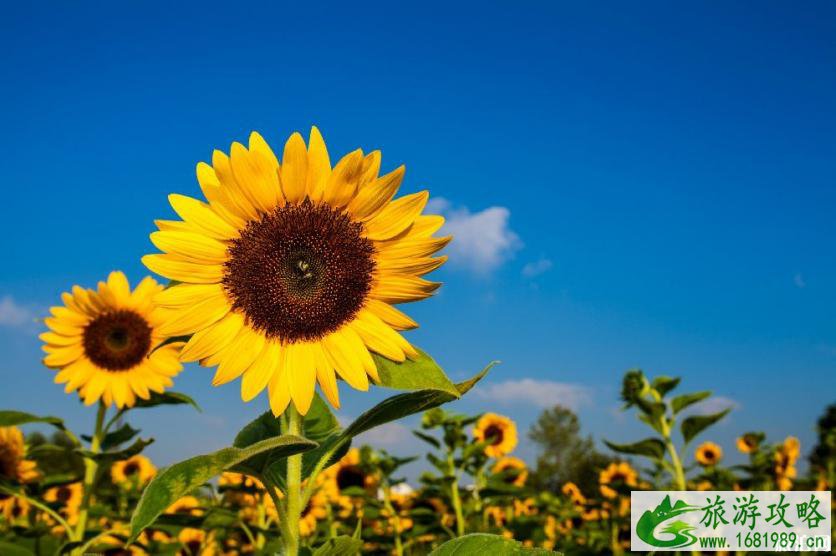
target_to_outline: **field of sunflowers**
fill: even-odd
[[[320,132],[313,127],[307,140],[294,132],[278,155],[257,133],[196,167],[203,200],[172,194],[168,200],[181,220],[159,220],[151,240],[160,251],[142,260],[164,283],[147,276],[133,286],[122,272],[113,272],[93,289],[73,285],[43,320],[44,374],[89,407],[91,428],[73,432],[58,415],[24,413],[11,408],[0,411],[0,554],[177,554],[181,555],[296,554],[548,554],[553,552],[619,554],[629,550],[629,494],[636,490],[830,489],[836,479],[836,407],[830,406],[818,424],[819,444],[804,450],[796,438],[769,439],[757,431],[741,431],[736,447],[749,458],[745,465],[725,466],[721,448],[706,438],[729,411],[697,415],[684,410],[711,397],[710,391],[680,392],[679,378],[627,371],[620,390],[625,409],[647,426],[649,437],[633,442],[606,442],[608,452],[599,453],[592,443],[575,437],[569,454],[548,437],[556,425],[572,430],[573,416],[560,408],[547,412],[528,435],[544,447],[543,455],[532,468],[513,454],[521,434],[512,418],[490,412],[465,416],[442,407],[474,390],[493,365],[465,381],[454,384],[430,356],[411,344],[402,333],[418,324],[394,306],[427,298],[441,285],[423,278],[446,261],[436,253],[453,238],[436,236],[444,218],[425,214],[428,192],[395,197],[404,174],[403,166],[381,175],[381,152],[352,151],[333,164]],[[215,387],[239,380],[243,402],[265,394],[271,410],[253,417],[227,448],[159,468],[142,453],[149,443],[130,422],[135,413],[173,404],[198,406],[188,394],[177,391],[176,378],[187,362],[215,369]],[[413,432],[423,454],[391,454],[371,446],[352,445],[359,434],[410,415],[421,415],[421,427]],[[345,425],[331,411],[340,406],[340,389],[386,388],[394,394]],[[423,459],[427,470],[410,485],[401,475],[404,464]],[[809,472],[800,476],[797,464],[809,452]]]

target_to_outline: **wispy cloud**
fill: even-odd
[[[522,247],[522,243],[518,235],[509,226],[510,212],[506,207],[496,206],[487,208],[478,212],[472,212],[466,207],[454,208],[450,202],[442,197],[430,200],[427,212],[445,215],[446,221],[442,233],[454,235],[454,240],[447,249],[451,264],[467,268],[477,273],[486,274],[496,269]]]
[[[575,410],[584,405],[591,403],[591,392],[587,387],[576,384],[526,378],[517,380],[510,380],[481,386],[476,391],[480,397],[502,405],[513,405],[524,404],[534,406],[538,408],[548,408],[558,404]]]
[[[28,328],[34,326],[36,316],[35,312],[31,308],[21,305],[11,296],[5,295],[0,301],[0,325],[17,328]]]
[[[552,268],[553,264],[551,260],[547,258],[542,258],[534,262],[530,262],[523,266],[522,273],[524,277],[532,278],[540,275],[546,272]]]
[[[805,288],[807,284],[802,274],[799,272],[794,275],[793,280],[794,285],[798,288]]]

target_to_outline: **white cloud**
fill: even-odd
[[[15,327],[23,327],[34,324],[35,316],[34,312],[29,308],[19,305],[12,297],[7,295],[0,299],[0,325]]]
[[[454,239],[447,249],[451,264],[465,267],[478,273],[488,273],[496,269],[522,247],[522,243],[518,235],[509,228],[510,211],[505,207],[495,206],[473,213],[467,207],[453,208],[450,202],[443,198],[434,198],[428,204],[428,213],[436,213],[444,215],[447,220],[441,233],[453,235]]]
[[[796,287],[801,288],[805,288],[807,284],[806,283],[802,274],[800,273],[796,273],[793,278],[793,282]]]
[[[373,446],[388,447],[395,446],[405,441],[408,442],[414,438],[411,433],[409,428],[402,424],[397,422],[390,422],[377,427],[362,434],[357,437],[356,445],[369,444]]]
[[[546,258],[542,258],[537,261],[528,263],[523,267],[522,272],[523,276],[533,278],[546,272],[552,268],[553,264],[551,260]]]
[[[527,378],[489,384],[476,389],[477,394],[481,397],[503,405],[527,404],[540,408],[548,408],[559,404],[574,410],[591,402],[590,390],[582,385]]]

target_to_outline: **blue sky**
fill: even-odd
[[[197,194],[193,165],[256,129],[277,144],[293,131],[320,126],[333,156],[358,148],[382,148],[384,170],[406,163],[405,193],[429,187],[455,236],[449,264],[435,275],[446,284],[436,298],[407,309],[423,326],[409,338],[433,354],[455,378],[471,374],[493,358],[504,361],[480,388],[452,408],[470,412],[496,410],[516,418],[524,429],[552,401],[576,406],[588,433],[624,440],[640,438],[641,428],[617,410],[619,377],[630,367],[683,376],[683,389],[712,389],[736,411],[710,435],[732,453],[736,433],[764,429],[773,440],[795,433],[809,449],[815,420],[836,393],[836,101],[836,4],[823,1],[794,5],[784,2],[680,3],[508,3],[314,6],[162,3],[9,6],[0,24],[3,185],[0,293],[0,407],[66,415],[73,426],[87,426],[93,416],[51,382],[52,374],[41,366],[35,318],[73,284],[92,286],[112,269],[124,269],[134,282],[147,273],[138,258],[151,251],[152,219],[171,215],[165,196],[171,192]],[[209,371],[189,366],[176,385],[203,404],[203,415],[176,407],[136,417],[156,442],[149,453],[163,464],[226,444],[240,426],[266,407],[265,399],[242,405],[236,386],[211,389]],[[414,452],[406,422],[375,433],[372,440],[402,455]],[[344,387],[344,419],[356,416],[384,393],[357,394]]]

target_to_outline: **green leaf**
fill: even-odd
[[[125,460],[142,452],[146,447],[154,442],[154,439],[137,439],[133,444],[122,450],[94,453],[88,450],[77,450],[75,451],[84,457],[92,459],[98,462],[115,461]]]
[[[4,427],[15,426],[32,423],[47,423],[56,427],[62,430],[66,430],[63,422],[60,418],[52,416],[39,416],[19,411],[7,410],[5,411],[0,411],[0,427]]]
[[[153,392],[148,400],[138,398],[136,404],[132,408],[149,408],[161,405],[183,405],[187,404],[193,406],[197,411],[202,412],[200,407],[190,396],[177,392],[171,391],[167,391],[162,393]]]
[[[681,424],[681,430],[685,444],[688,443],[701,432],[707,428],[720,420],[730,412],[732,408],[728,408],[720,412],[708,415],[697,415],[691,416],[683,420]]]
[[[404,362],[398,363],[376,354],[372,354],[381,380],[376,385],[392,389],[411,391],[431,389],[446,392],[457,398],[461,396],[455,386],[436,362],[427,354],[420,349],[416,348],[420,356],[415,360],[406,359]]]
[[[304,417],[304,434],[306,438],[317,443],[318,447],[304,453],[302,476],[303,480],[309,476],[318,462],[334,445],[341,433],[341,428],[337,419],[320,396],[316,394],[308,412]],[[242,448],[263,440],[284,434],[280,420],[268,411],[244,427],[235,438],[233,446]],[[264,453],[239,464],[234,470],[252,475],[267,475],[281,487],[284,487],[286,476],[286,460],[282,454],[275,458],[272,453]],[[334,452],[330,458],[332,462],[342,458],[349,448],[350,442]]]
[[[412,431],[412,434],[430,444],[437,449],[441,449],[441,444],[438,439],[428,434],[417,431]]]
[[[653,388],[663,397],[678,386],[681,380],[679,377],[673,377],[661,376],[653,379],[651,386]]]
[[[167,345],[178,342],[187,342],[191,339],[192,335],[185,335],[179,336],[170,337],[165,340],[152,348],[147,356],[149,356],[155,352],[159,349]]]
[[[448,541],[431,552],[429,556],[464,556],[475,555],[508,556],[525,555],[529,556],[542,555],[553,555],[558,553],[538,548],[525,548],[517,541],[496,535],[478,533],[467,535]]]
[[[430,409],[459,398],[473,387],[497,362],[493,362],[473,378],[454,386],[456,391],[455,395],[446,390],[426,389],[394,396],[385,400],[363,414],[347,427],[341,436],[345,438],[352,438],[375,427]]]
[[[330,539],[313,551],[313,556],[353,556],[359,554],[363,544],[362,540],[356,539],[346,535],[342,535]]]
[[[27,548],[10,543],[2,541],[0,541],[0,554],[7,556],[34,556],[34,552],[33,552]]]
[[[627,454],[640,455],[660,460],[664,457],[665,449],[665,445],[661,440],[654,438],[648,438],[637,442],[629,444],[619,444],[604,440],[604,443],[611,449],[617,452]]]
[[[180,498],[212,478],[246,460],[266,452],[272,452],[275,457],[280,453],[285,457],[315,448],[318,444],[306,439],[289,435],[270,438],[244,448],[229,447],[210,454],[197,456],[173,465],[161,471],[145,489],[131,519],[131,533],[130,542],[134,542],[142,531],[153,523],[155,519],[173,503]]]
[[[140,431],[132,427],[126,423],[118,429],[107,434],[102,442],[102,450],[109,450],[133,439]]]
[[[671,400],[671,408],[675,415],[687,407],[711,396],[711,391],[702,391],[688,394],[684,394],[676,397]]]

